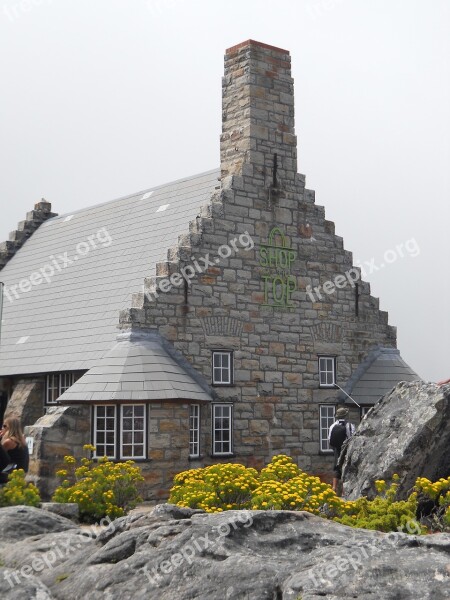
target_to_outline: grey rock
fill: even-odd
[[[45,502],[43,502],[40,507],[42,509],[64,517],[74,521],[78,521],[79,517],[79,508],[78,504],[74,503]]]
[[[0,568],[0,580],[2,583],[2,590],[1,597],[10,600],[55,600],[55,598],[47,587],[35,577],[31,576],[24,578],[18,580],[16,572],[7,568]]]
[[[345,445],[341,454],[340,460],[343,465],[343,475],[344,495],[351,500],[364,495],[372,498],[375,493],[374,481],[378,479],[389,480],[395,472],[400,476],[398,493],[400,497],[406,497],[413,487],[417,477],[426,477],[434,481],[450,475],[450,385],[439,387],[435,384],[420,382],[401,382],[380,400],[361,423],[356,433]]]
[[[25,506],[14,506],[0,509],[0,533],[2,542],[12,541],[17,541],[32,536],[47,533],[65,531],[77,527],[74,523],[67,519],[58,515],[37,508]]]
[[[73,551],[52,568],[33,573],[27,584],[32,595],[13,596],[18,591],[3,586],[2,597],[6,599],[31,598],[46,600],[192,600],[259,600],[263,599],[304,600],[322,599],[393,600],[439,600],[447,598],[450,581],[450,535],[411,536],[401,533],[388,534],[349,528],[304,512],[278,511],[231,511],[219,514],[193,513],[179,518],[176,510],[165,505],[147,513],[125,518],[117,529],[110,525],[108,538],[91,539],[80,548],[76,547],[76,537],[82,529],[36,536],[20,543],[22,556],[15,569],[31,561],[25,546],[29,540],[31,553],[50,551],[57,543],[57,536],[73,536]],[[35,591],[39,582],[42,586],[42,597]]]

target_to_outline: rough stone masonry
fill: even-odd
[[[146,279],[145,293],[135,294],[133,307],[120,315],[121,328],[157,329],[209,381],[211,376],[211,350],[220,348],[234,351],[234,386],[213,389],[216,400],[233,404],[233,455],[226,459],[260,466],[274,454],[284,452],[294,457],[300,466],[320,474],[329,473],[331,466],[330,455],[321,455],[319,445],[319,403],[336,403],[336,390],[318,389],[318,354],[337,355],[337,378],[344,382],[356,368],[369,349],[379,345],[396,347],[395,328],[388,326],[388,314],[379,310],[378,299],[371,296],[369,284],[351,282],[314,302],[306,292],[307,285],[318,286],[353,268],[352,254],[344,249],[342,238],[336,235],[333,223],[325,219],[324,208],[315,204],[313,191],[305,189],[305,177],[297,173],[297,151],[294,127],[294,95],[289,52],[257,42],[247,41],[226,51],[223,82],[223,132],[221,138],[221,184],[200,216],[189,225],[189,233],[180,238],[178,246],[170,249],[166,261],[157,265],[157,277]],[[225,458],[211,456],[211,411],[202,406],[201,460],[188,462],[188,431],[178,427],[154,453],[151,468],[153,485],[160,489],[169,487],[173,473],[183,469],[212,463]],[[161,280],[190,264],[192,256],[216,256],[218,248],[246,231],[253,238],[254,248],[225,258],[184,287],[174,288],[154,299],[152,295]],[[159,407],[158,415],[171,418],[169,407]]]

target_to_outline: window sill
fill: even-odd
[[[235,387],[235,383],[233,382],[231,383],[212,383],[211,386],[214,387]]]
[[[204,457],[204,455],[200,454],[196,456],[190,455],[188,458],[189,461],[195,461],[202,460]]]
[[[229,458],[236,457],[236,454],[233,452],[229,453],[219,454],[214,454],[212,453],[208,456],[211,458],[215,458],[219,459],[224,458]]]

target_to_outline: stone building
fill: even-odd
[[[175,472],[221,461],[235,461],[258,467],[276,453],[289,453],[302,468],[328,478],[333,463],[326,438],[337,404],[348,404],[354,421],[400,380],[419,379],[396,351],[396,332],[356,268],[335,229],[297,171],[297,142],[294,129],[294,95],[288,51],[250,40],[226,50],[223,83],[223,127],[220,142],[221,168],[63,216],[54,216],[48,203],[42,200],[0,249],[0,278],[4,283],[4,305],[0,357],[0,385],[8,401],[7,411],[21,415],[33,444],[30,474],[47,495],[55,485],[54,473],[66,453],[82,454],[82,444],[93,443],[99,456],[139,461],[147,481],[146,497],[165,497]]]

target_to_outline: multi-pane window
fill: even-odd
[[[232,384],[233,378],[233,356],[231,351],[214,351],[212,354],[212,383],[215,385],[228,385]]]
[[[198,457],[200,453],[199,435],[200,431],[200,406],[196,404],[190,405],[189,422],[189,430],[190,434],[189,447],[189,457]]]
[[[374,405],[368,405],[364,406],[361,406],[360,409],[360,415],[361,421],[364,417],[369,411],[373,406]]]
[[[110,458],[131,459],[139,459],[146,458],[146,445],[147,429],[146,406],[142,404],[124,404],[119,406],[113,405],[95,405],[94,410],[94,421],[93,444],[96,448],[95,458],[106,456]]]
[[[117,429],[116,416],[116,406],[112,405],[100,405],[94,407],[94,435],[93,444],[96,448],[95,457],[101,457],[106,456],[110,458],[116,458],[116,441],[117,437],[116,433]]]
[[[319,380],[319,387],[334,387],[336,380],[336,357],[330,356],[321,356],[318,358]]]
[[[47,375],[46,396],[46,404],[55,404],[60,396],[68,389],[72,386],[75,381],[80,377],[80,373],[66,372],[61,373],[55,373]]]
[[[120,429],[121,433],[120,440],[120,457],[128,459],[145,458],[146,456],[145,448],[146,430],[145,405],[121,405],[121,420]]]
[[[213,435],[213,455],[219,455],[228,454],[232,453],[232,406],[224,404],[213,405],[213,417],[212,421]]]
[[[323,452],[331,452],[328,440],[329,431],[331,426],[335,420],[335,405],[320,405],[320,450]]]
[[[55,403],[60,394],[59,391],[59,374],[51,374],[47,376],[47,382],[46,403],[51,404]]]
[[[61,395],[68,389],[73,385],[74,379],[73,373],[61,373],[60,376],[60,395]]]

